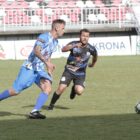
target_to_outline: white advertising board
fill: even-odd
[[[23,59],[27,59],[27,58],[32,50],[33,46],[35,42],[35,40],[26,40],[22,41],[15,41],[15,45],[16,59],[19,60]]]
[[[14,41],[0,41],[0,58],[1,60],[10,59],[15,59],[15,54]]]
[[[15,41],[15,45],[16,57],[17,60],[27,59],[27,58],[32,50],[33,46],[34,46],[35,40],[25,40],[23,41]],[[52,54],[52,58],[58,58],[62,56],[62,54],[60,46],[57,46],[57,47],[56,51]]]
[[[92,37],[89,39],[89,43],[94,46],[95,46],[98,52],[98,55],[101,56],[103,55],[104,56],[121,55],[130,55],[132,54],[131,50],[132,51],[130,44],[130,40],[128,36],[127,38],[126,36],[124,37],[96,37]],[[75,38],[71,39],[61,39],[59,40],[60,44],[61,48],[62,47],[68,43],[74,40],[78,40],[78,38]],[[64,53],[61,55],[66,56],[68,55],[68,53]]]
[[[96,47],[99,56],[105,56],[120,55],[131,55],[131,50],[130,41],[129,37],[125,37],[127,36],[123,37],[106,37],[94,38],[90,38],[89,41],[90,44]]]
[[[136,37],[131,37],[131,42],[129,36],[124,36],[122,37],[92,37],[89,39],[89,43],[94,46],[96,47],[99,56],[104,56],[121,55],[135,55],[136,53],[136,47],[135,43]],[[18,60],[27,59],[27,58],[31,51],[34,45],[35,41],[36,40],[22,40],[20,41],[0,41],[0,59],[16,59]],[[61,52],[61,48],[70,42],[75,40],[79,40],[79,38],[71,38],[67,39],[59,39],[59,46],[57,46],[57,51],[52,54],[52,58],[67,57],[69,54],[69,52],[65,52],[63,53]]]
[[[131,36],[131,40],[132,52],[134,55],[139,54],[140,54],[140,36]]]

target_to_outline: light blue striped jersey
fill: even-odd
[[[41,34],[39,35],[35,43],[34,48],[35,46],[39,46],[43,49],[41,49],[41,53],[46,59],[46,60],[51,57],[52,53],[57,50],[56,49],[56,48],[58,44],[58,40],[53,38],[51,34],[49,32],[45,32],[47,33]],[[33,50],[32,50],[28,58],[23,64],[23,66],[28,68],[32,70],[39,71],[41,71],[45,69],[45,65],[44,64],[35,54]]]

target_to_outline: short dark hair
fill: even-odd
[[[86,32],[90,34],[90,31],[87,29],[85,28],[80,30],[80,34],[81,36],[82,32]]]
[[[58,24],[64,24],[65,26],[66,22],[62,19],[55,19],[54,21],[53,19],[52,26],[53,29],[55,25]]]

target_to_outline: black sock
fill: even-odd
[[[75,86],[73,84],[72,88],[72,92],[75,92]]]
[[[55,106],[54,105],[59,98],[61,96],[59,95],[55,92],[54,93],[50,103],[51,106]]]

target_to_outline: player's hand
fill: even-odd
[[[89,62],[88,67],[94,67],[94,66],[91,62],[90,64]]]
[[[55,69],[55,65],[49,62],[46,62],[46,65],[48,73],[52,76],[52,74]]]
[[[77,43],[75,46],[78,48],[82,48],[82,43]]]

